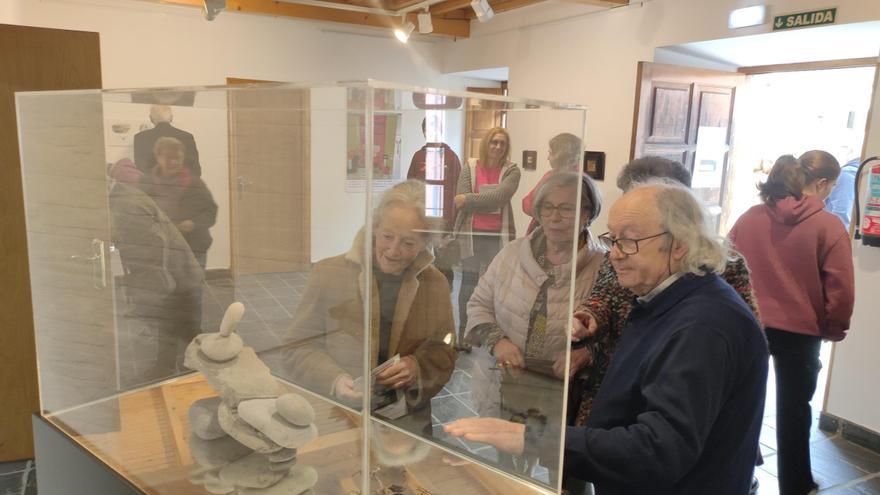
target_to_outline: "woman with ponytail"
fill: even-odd
[[[854,280],[850,238],[840,222],[833,214],[824,211],[824,200],[832,190],[841,169],[837,160],[826,151],[812,150],[796,158],[788,154],[780,157],[773,166],[767,181],[757,186],[763,203],[753,207],[740,217],[729,234],[731,242],[747,261],[776,373],[777,432],[779,488],[781,495],[802,495],[815,492],[818,487],[811,474],[810,449],[811,408],[809,403],[815,391],[820,368],[819,353],[822,340],[841,341],[848,330],[854,302]]]

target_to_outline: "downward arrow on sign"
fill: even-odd
[[[784,24],[783,23],[782,19],[777,19],[775,23],[775,27],[779,28],[780,27]]]

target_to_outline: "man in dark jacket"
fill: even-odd
[[[199,155],[193,135],[190,133],[172,126],[171,122],[173,118],[171,108],[166,105],[153,105],[150,110],[150,120],[154,124],[154,128],[142,131],[135,135],[133,143],[135,165],[146,174],[151,173],[156,164],[154,153],[154,145],[161,137],[171,137],[176,139],[184,145],[184,163],[195,177],[201,177],[201,168],[199,160]]]
[[[725,251],[707,225],[707,214],[693,194],[682,186],[661,183],[632,188],[611,209],[608,225],[610,231],[599,238],[610,248],[610,259],[620,282],[636,296],[636,302],[593,407],[587,426],[566,428],[564,475],[593,482],[599,495],[636,494],[736,495],[748,493],[755,461],[763,411],[768,361],[767,345],[757,321],[740,296],[714,272],[724,269]],[[560,437],[549,418],[531,418],[521,425],[490,419],[462,420],[447,426],[447,432],[470,440],[488,442],[505,451],[516,452],[552,449]],[[574,338],[583,337],[584,328],[575,320]]]

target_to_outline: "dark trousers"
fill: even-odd
[[[467,320],[467,304],[479,281],[480,276],[485,272],[491,262],[501,249],[501,242],[497,233],[482,235],[476,230],[473,235],[473,247],[474,255],[461,261],[462,280],[459,295],[459,314],[460,328],[458,341],[463,343]]]
[[[776,376],[776,397],[777,417],[776,421],[778,474],[780,495],[804,495],[816,487],[811,471],[810,446],[810,433],[812,417],[810,402],[816,389],[818,376],[821,366],[819,359],[821,338],[770,328],[766,328],[766,334]]]

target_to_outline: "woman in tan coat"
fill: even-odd
[[[370,328],[370,370],[386,362],[392,363],[377,375],[375,384],[393,395],[400,390],[406,399],[406,412],[413,429],[430,425],[429,401],[447,382],[453,371],[456,355],[452,345],[454,324],[447,280],[431,263],[434,257],[426,250],[430,226],[425,214],[424,182],[410,179],[393,187],[384,194],[373,216],[372,235],[362,228],[348,253],[320,261],[313,269],[293,323],[290,340],[302,343],[287,355],[286,366],[294,383],[357,408],[362,399],[364,368],[364,328]],[[367,239],[372,239],[372,273],[368,272],[365,257]],[[364,306],[369,287],[370,321],[366,325]]]

